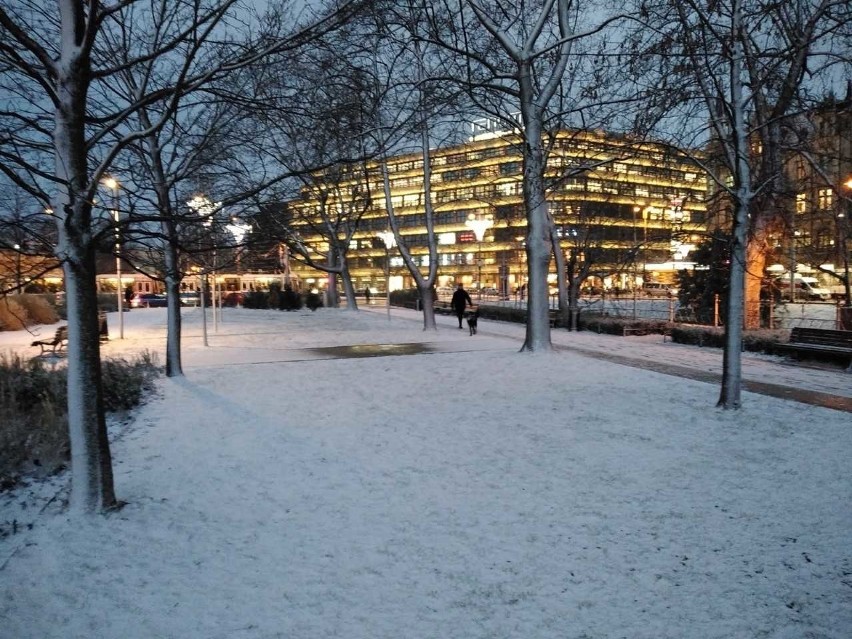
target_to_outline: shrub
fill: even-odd
[[[311,291],[306,295],[305,300],[305,304],[312,312],[323,306],[322,298],[318,293]]]
[[[0,297],[0,329],[5,330],[20,330],[27,327],[33,323],[28,314],[25,306],[21,303],[20,298],[24,296],[14,295],[16,296],[6,296]]]
[[[623,335],[625,328],[648,334],[661,334],[667,330],[670,324],[662,320],[658,320],[623,318],[585,313],[578,316],[578,330],[585,330],[608,334]]]
[[[12,487],[21,475],[46,476],[59,470],[67,463],[70,448],[68,438],[66,404],[66,372],[64,367],[49,368],[40,359],[26,360],[15,356],[0,358],[0,489]],[[154,358],[147,351],[133,361],[108,359],[103,362],[104,406],[107,413],[127,410],[140,404],[153,386],[154,379],[160,374]]]
[[[18,300],[25,309],[33,324],[54,324],[60,320],[54,301],[54,296],[49,294],[24,294],[26,295],[17,296]]]
[[[245,294],[243,302],[243,307],[249,309],[266,309],[270,307],[270,301],[271,293],[267,293],[262,291],[251,291]]]
[[[480,318],[499,321],[505,321],[517,323],[525,323],[527,316],[526,309],[518,308],[495,306],[488,306],[480,305]],[[451,308],[446,311],[452,313]]]
[[[671,337],[673,342],[692,345],[718,347],[724,347],[724,332],[722,328],[694,325],[674,325],[671,330]]]
[[[725,343],[724,329],[720,327],[689,325],[676,325],[671,326],[671,338],[673,342],[702,346],[723,348]],[[774,330],[766,329],[743,331],[742,350],[750,352],[760,352],[768,354],[782,354],[776,345],[787,341],[790,332],[785,329]]]
[[[301,309],[303,305],[303,301],[301,295],[295,291],[288,285],[284,288],[279,297],[278,309],[288,311]]]
[[[146,350],[134,360],[130,361],[123,359],[107,359],[102,362],[102,376],[104,391],[104,407],[107,412],[117,412],[131,409],[141,403],[145,395],[153,390],[154,382],[160,373],[155,356]]]
[[[420,299],[419,289],[415,288],[411,288],[407,289],[401,289],[390,292],[390,303],[395,306],[414,307],[416,302]]]

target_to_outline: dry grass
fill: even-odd
[[[0,489],[13,485],[18,474],[50,474],[63,467],[68,457],[67,421],[63,405],[65,400],[65,369],[50,370],[39,360],[25,360],[16,355],[0,358]]]
[[[25,295],[16,296],[17,300],[25,309],[31,322],[37,324],[53,324],[59,321],[59,316],[55,305],[52,301],[52,295],[36,294],[27,294]]]
[[[70,450],[67,428],[66,397],[66,372],[64,367],[51,368],[38,358],[26,360],[17,355],[8,357],[0,356],[0,490],[14,486],[22,476],[42,477],[55,473],[67,464]],[[104,408],[108,413],[129,410],[143,402],[153,389],[153,382],[160,370],[154,357],[146,352],[133,360],[103,360]]]
[[[24,296],[17,295],[13,296],[6,296],[0,297],[0,329],[5,330],[20,330],[32,324],[26,308],[19,299]]]
[[[53,324],[59,321],[60,317],[51,294],[24,294],[22,295],[9,295],[0,297],[0,330],[20,330],[36,324]]]

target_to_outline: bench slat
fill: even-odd
[[[57,329],[52,339],[37,340],[31,343],[31,346],[39,346],[41,350],[40,355],[44,354],[49,347],[54,354],[64,351],[68,337],[68,331],[67,326],[62,326]]]
[[[795,354],[807,354],[833,356],[844,356],[852,360],[852,331],[846,331],[827,329],[820,329],[796,327],[792,329],[788,343],[777,345],[783,350],[789,351]]]

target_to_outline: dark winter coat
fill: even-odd
[[[453,294],[451,302],[451,306],[455,311],[457,313],[463,313],[465,308],[465,304],[472,306],[473,304],[471,298],[465,289],[457,289]]]

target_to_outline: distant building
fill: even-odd
[[[546,177],[549,185],[548,203],[566,252],[575,249],[583,260],[594,258],[595,286],[628,288],[649,279],[671,280],[676,270],[687,264],[690,250],[705,231],[706,177],[689,155],[661,144],[633,140],[604,133],[561,131],[551,141]],[[431,180],[439,263],[439,287],[461,282],[472,288],[480,286],[510,294],[526,282],[524,241],[526,233],[522,185],[522,154],[517,135],[500,132],[493,122],[477,122],[470,142],[432,151]],[[372,195],[369,208],[363,213],[348,254],[349,268],[356,290],[371,285],[383,290],[388,266],[391,290],[413,285],[399,257],[391,250],[389,266],[386,262],[384,243],[377,238],[388,226],[379,166],[372,165],[366,170],[370,184],[336,174],[334,188],[326,188],[326,205],[368,189]],[[425,266],[428,255],[424,208],[422,155],[410,154],[387,160],[394,207],[404,241],[419,264]],[[328,248],[327,239],[315,230],[319,200],[307,187],[299,199],[285,204],[291,230],[320,257]],[[326,274],[292,262],[293,271],[302,279],[324,287]],[[484,237],[478,242],[474,226],[484,221]]]
[[[851,257],[850,224],[852,186],[852,82],[845,98],[842,102],[829,98],[806,116],[811,128],[806,154],[792,153],[786,161],[786,173],[793,190],[791,201],[790,229],[779,239],[776,260],[789,270],[791,263],[799,272],[814,273],[827,285],[839,284],[837,278],[826,277],[826,270],[847,276]]]

